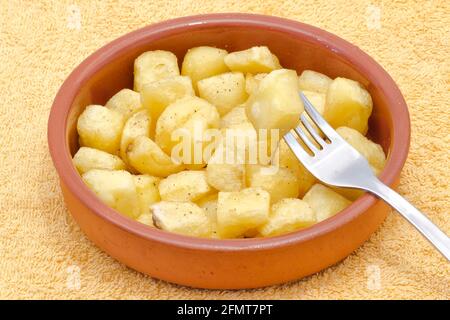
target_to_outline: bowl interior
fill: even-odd
[[[313,35],[304,34],[294,37],[290,34],[273,28],[269,28],[263,24],[250,27],[243,25],[208,25],[193,27],[181,26],[172,30],[166,34],[154,35],[149,29],[148,37],[140,35],[139,39],[135,41],[129,40],[129,44],[98,64],[96,72],[82,83],[78,92],[74,98],[68,117],[66,136],[70,152],[73,156],[79,147],[76,126],[77,118],[87,105],[92,104],[104,105],[108,99],[118,91],[124,88],[132,88],[133,80],[133,62],[138,55],[145,51],[158,49],[170,51],[177,55],[180,66],[186,51],[190,48],[204,45],[213,46],[231,51],[243,50],[252,46],[263,45],[268,46],[272,52],[278,56],[283,67],[296,70],[299,74],[306,69],[310,69],[324,73],[333,78],[339,76],[346,77],[360,82],[369,90],[374,102],[374,108],[369,125],[369,135],[371,139],[382,145],[385,152],[389,152],[393,127],[393,121],[385,93],[373,81],[360,64],[351,61],[351,52],[342,52],[338,49],[331,48],[319,38]]]

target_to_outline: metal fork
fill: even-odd
[[[315,129],[304,113],[300,118],[303,127],[299,126],[287,133],[283,138],[301,163],[318,179],[328,185],[361,189],[373,193],[394,208],[437,248],[446,259],[450,262],[450,238],[417,209],[401,196],[383,183],[374,175],[366,159],[340,136],[324,119],[304,95],[300,93],[306,112],[310,118],[323,133],[324,139]],[[294,130],[309,151],[305,150],[294,134]]]

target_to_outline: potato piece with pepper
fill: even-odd
[[[268,222],[258,229],[260,235],[264,237],[274,236],[289,233],[312,225],[317,222],[314,212],[307,202],[296,198],[285,198],[271,206],[271,211],[269,215]]]
[[[124,170],[127,167],[120,157],[111,154],[103,151],[87,147],[81,147],[73,157],[73,162],[79,173],[82,174],[92,169]]]
[[[209,216],[204,209],[193,203],[189,202],[179,202],[161,201],[150,206],[153,217],[154,225],[158,228],[168,231],[180,234],[199,237],[211,237],[212,233],[212,224]]]
[[[142,108],[141,99],[139,93],[129,89],[122,89],[108,100],[108,101],[105,105],[105,107],[120,113],[123,115],[125,120],[127,119],[138,110]]]
[[[281,136],[297,125],[300,114],[304,111],[303,105],[299,97],[298,80],[295,70],[280,69],[271,72],[262,80],[257,91],[251,95],[246,103],[246,113],[250,122],[254,125],[255,129],[280,129],[279,135]]]
[[[236,107],[231,110],[221,118],[220,123],[220,128],[231,128],[231,127],[236,125],[240,125],[244,123],[250,123],[246,114],[245,107],[241,106]]]
[[[192,84],[192,82],[190,78],[186,76],[174,76],[176,77],[167,78],[152,82],[144,85],[141,91],[142,106],[149,110],[152,118],[155,122],[167,106],[179,99],[185,96],[194,96],[195,94]]]
[[[180,160],[191,168],[195,168],[195,165],[204,166],[203,151],[207,144],[207,140],[206,133],[208,129],[218,128],[220,123],[220,117],[216,107],[205,100],[194,96],[187,96],[174,102],[165,109],[159,118],[156,125],[155,142],[168,154],[172,154],[172,149],[178,144],[178,149],[173,151]]]
[[[127,149],[127,158],[131,166],[139,172],[145,174],[147,174],[159,177],[165,177],[171,174],[181,171],[184,168],[181,164],[173,162],[171,157],[164,152],[153,140],[145,136],[136,137]]]
[[[270,52],[269,48],[265,46],[256,46],[249,49],[230,53],[226,56],[224,60],[229,69],[233,71],[237,71],[245,73],[251,73],[255,74],[260,73],[267,73],[277,69],[281,68],[278,58]]]
[[[111,170],[93,169],[81,175],[83,180],[86,184],[104,203],[123,214],[131,218],[137,218],[140,213],[139,203],[135,184],[132,175],[128,172],[124,170],[119,170],[115,171]]]
[[[169,78],[180,75],[180,73],[176,56],[172,52],[161,50],[156,50],[152,51],[148,51],[141,54],[134,62],[134,91],[140,92],[145,85],[165,78]]]
[[[343,126],[349,127],[354,129],[365,135],[368,129],[368,120],[372,112],[373,105],[371,96],[367,90],[358,82],[349,79],[337,77],[330,85],[327,92],[324,114],[324,118],[329,122],[332,127],[337,128]]]
[[[303,199],[303,200],[307,202],[313,210],[316,216],[318,222],[322,221],[333,216],[347,207],[351,204],[351,201],[329,188],[320,184],[315,184],[306,194]]]
[[[219,238],[219,236],[217,230],[217,211],[218,193],[214,193],[214,194],[209,195],[202,198],[196,202],[198,206],[205,210],[209,217],[211,223],[212,229],[211,238]]]
[[[167,201],[195,201],[213,192],[213,190],[207,182],[205,170],[189,170],[170,175],[159,184],[159,190],[162,200]]]
[[[124,118],[120,113],[99,105],[89,105],[80,115],[77,122],[77,129],[79,136],[79,141],[81,146],[85,146],[101,150],[113,154],[118,154],[120,146],[120,140],[124,123]]]
[[[304,70],[299,77],[299,89],[302,91],[311,91],[326,94],[329,86],[333,80],[324,74],[315,71],[309,70]]]
[[[224,62],[224,58],[229,53],[225,50],[213,47],[205,46],[198,47],[195,47],[188,50],[184,58],[182,65],[181,74],[185,76],[189,76],[192,80],[194,88],[197,90],[197,82],[206,78],[230,71]]]
[[[245,90],[245,79],[243,74],[239,72],[228,72],[222,74],[200,80],[198,83],[198,88],[199,96],[217,107],[218,111],[221,116],[225,114],[235,107],[247,101],[248,95]]]
[[[226,155],[224,145],[220,145],[210,159],[206,168],[206,178],[209,184],[218,190],[223,191],[238,191],[245,187],[245,178],[244,180],[245,164],[235,161],[226,161]]]
[[[247,165],[246,168],[246,185],[249,187],[259,187],[270,193],[271,203],[275,203],[284,198],[294,198],[298,197],[299,191],[299,183],[294,173],[290,169],[275,166]]]
[[[218,196],[217,211],[217,225],[218,233],[221,238],[233,238],[242,237],[246,235],[255,233],[257,228],[267,222],[270,208],[270,194],[261,188],[247,188],[237,192],[219,192]]]
[[[120,155],[123,160],[128,164],[127,154],[128,148],[135,138],[139,136],[144,136],[149,137],[150,135],[151,124],[152,120],[148,111],[149,110],[141,110],[132,115],[127,121],[124,126],[121,138],[120,149]]]
[[[160,182],[160,178],[148,175],[134,175],[133,178],[136,188],[138,199],[139,208],[140,216],[146,214],[150,214],[150,205],[154,203],[159,202],[161,199],[158,188]]]

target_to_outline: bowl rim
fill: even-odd
[[[235,239],[215,239],[199,238],[172,233],[147,226],[124,216],[102,202],[83,182],[73,164],[66,138],[67,121],[71,106],[79,90],[88,79],[106,65],[126,51],[130,45],[137,46],[147,43],[151,40],[182,32],[211,27],[247,27],[269,29],[295,35],[325,47],[351,63],[361,73],[367,75],[380,90],[387,100],[394,102],[389,109],[393,120],[389,151],[385,167],[379,178],[385,184],[393,186],[407,158],[410,140],[410,123],[407,105],[398,87],[388,73],[373,59],[356,46],[337,36],[316,27],[299,22],[278,17],[255,14],[239,13],[217,13],[189,16],[168,20],[147,26],[117,38],[96,51],[75,68],[61,86],[53,102],[49,116],[47,133],[50,154],[61,181],[83,204],[98,216],[126,231],[146,239],[185,249],[223,251],[244,251],[265,250],[297,244],[329,233],[356,218],[380,200],[369,194],[365,194],[345,209],[332,217],[307,228],[283,235],[265,238]]]

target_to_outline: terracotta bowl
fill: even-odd
[[[254,288],[291,281],[315,273],[340,261],[360,246],[380,225],[390,210],[385,204],[368,194],[361,197],[348,208],[329,219],[306,229],[281,236],[261,239],[215,240],[196,238],[174,234],[148,227],[125,217],[104,204],[84,185],[71,160],[78,147],[76,127],[77,118],[87,104],[103,104],[115,93],[125,87],[132,88],[133,61],[141,53],[148,50],[162,49],[175,52],[180,62],[188,48],[203,45],[215,46],[232,51],[241,50],[257,45],[266,45],[279,57],[283,66],[300,72],[304,69],[312,69],[333,77],[342,76],[359,81],[368,88],[374,101],[374,111],[370,119],[370,137],[384,147],[389,159],[381,176],[382,181],[391,186],[396,185],[407,155],[409,145],[410,123],[406,104],[397,86],[388,74],[369,56],[353,45],[332,34],[302,23],[269,16],[242,14],[213,14],[186,17],[155,24],[128,34],[104,46],[81,63],[62,85],[53,103],[48,124],[48,139],[51,156],[60,178],[60,183],[67,207],[86,235],[100,248],[127,266],[156,278],[183,285],[205,288]]]

